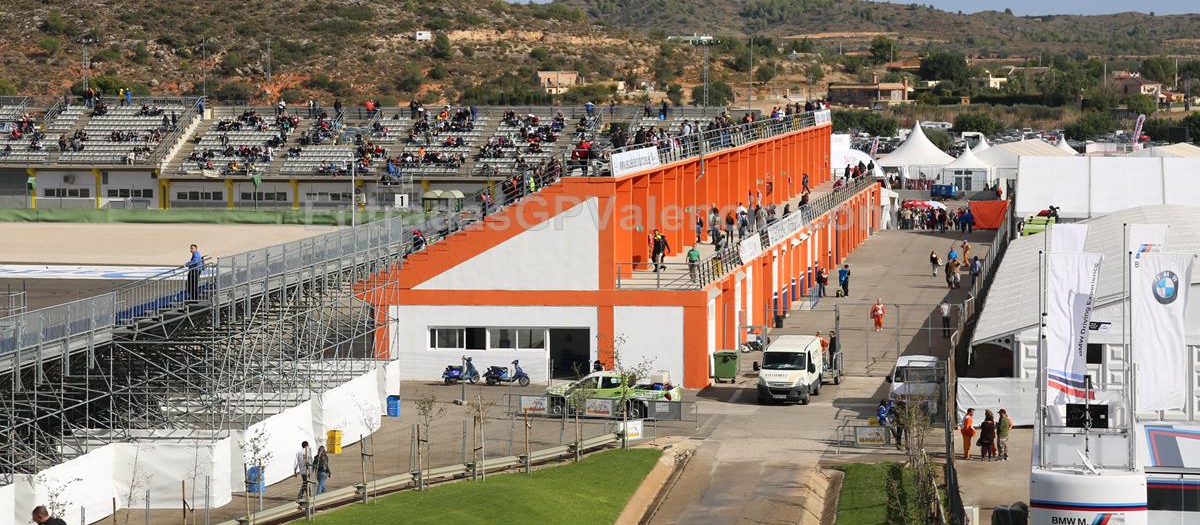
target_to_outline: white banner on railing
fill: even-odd
[[[1137,411],[1146,411],[1183,409],[1187,398],[1188,350],[1185,339],[1185,316],[1194,258],[1193,254],[1168,254],[1146,253],[1132,270],[1130,298],[1131,310],[1131,350],[1137,372]]]
[[[649,147],[614,153],[611,158],[613,176],[621,176],[657,167],[660,165],[657,147]]]
[[[743,263],[748,263],[763,253],[763,248],[759,234],[753,234],[739,242],[739,254]]]
[[[830,110],[822,110],[813,112],[815,124],[818,125],[826,124],[831,122],[831,114]]]

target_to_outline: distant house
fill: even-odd
[[[568,91],[573,86],[579,85],[579,74],[575,71],[537,71],[535,80],[535,84],[545,90],[547,94],[554,95],[562,94]]]
[[[904,104],[909,102],[908,94],[911,89],[906,78],[903,82],[883,83],[879,82],[865,83],[831,83],[828,87],[828,101],[834,104],[870,107]]]
[[[1008,83],[1009,78],[1002,76],[993,76],[990,70],[985,70],[983,76],[975,77],[971,79],[972,83],[977,87],[995,89],[1001,89]]]
[[[432,41],[432,31],[414,31],[414,40],[419,41]]]
[[[907,72],[915,72],[919,70],[921,65],[921,57],[912,57],[914,58],[903,59],[885,63],[884,66],[888,71]]]
[[[1184,102],[1186,98],[1186,94],[1167,90],[1162,90],[1159,95],[1159,101],[1162,103],[1179,103]]]
[[[1145,95],[1158,98],[1162,90],[1162,84],[1142,77],[1136,73],[1130,74],[1126,72],[1118,72],[1114,79],[1114,85],[1122,97],[1126,97],[1136,95]]]

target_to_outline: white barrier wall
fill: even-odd
[[[0,486],[0,519],[7,517],[14,517],[13,523],[21,523],[21,519],[28,519],[31,509],[18,509],[14,505],[16,488],[13,484]],[[19,510],[23,510],[26,515],[22,518],[18,513]]]
[[[957,421],[962,421],[968,408],[976,408],[976,422],[982,422],[984,411],[989,410],[997,414],[999,409],[1004,408],[1016,426],[1029,426],[1034,425],[1037,391],[1034,379],[1004,378],[976,378],[958,377],[957,382],[956,407],[957,411]]]
[[[131,492],[135,494],[133,507],[144,507],[145,492],[149,491],[151,508],[182,508],[181,493],[181,482],[185,482],[188,505],[193,508],[203,508],[205,504],[205,478],[209,479],[209,506],[219,507],[232,501],[230,452],[231,437],[214,441],[192,440],[151,440],[135,443],[114,444],[113,484],[123,503]]]
[[[256,444],[259,451],[257,459],[264,459],[265,474],[263,479],[267,485],[281,481],[293,475],[296,455],[303,441],[308,441],[313,453],[324,440],[315,433],[313,427],[313,401],[307,401],[248,427],[243,433],[236,447],[231,447],[232,465],[231,486],[240,491],[246,482],[242,464],[253,466],[256,461],[255,452]]]
[[[329,430],[341,430],[343,434],[342,442],[343,446],[358,442],[361,436],[368,436],[380,428],[384,407],[381,403],[378,375],[378,370],[373,370],[344,384],[314,397],[312,401],[312,431],[320,440],[310,444],[315,455],[316,447],[324,444],[324,438]],[[299,449],[298,442],[293,448]]]
[[[675,385],[684,383],[683,312],[683,307],[650,307],[616,306],[614,310],[614,332],[616,336],[624,338],[624,344],[619,348],[623,365],[627,367],[634,366],[643,361],[650,363],[650,370],[668,370]]]
[[[42,471],[36,475],[14,475],[14,496],[15,512],[12,523],[29,523],[32,507],[40,504],[51,505],[50,495],[57,493],[56,500],[65,506],[61,514],[68,523],[78,523],[82,512],[89,523],[111,515],[112,499],[117,497],[119,506],[126,504],[113,483],[114,452],[117,446],[110,444],[71,460]]]
[[[1054,205],[1060,208],[1060,216],[1067,218],[1084,218],[1100,216],[1131,207],[1170,204],[1200,206],[1200,159],[1187,158],[1131,157],[1047,157],[1021,156],[1017,178],[1016,211],[1017,216],[1028,216]]]

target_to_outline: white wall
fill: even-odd
[[[28,523],[32,506],[46,503],[50,492],[60,490],[59,500],[67,505],[63,514],[69,523],[78,523],[82,508],[89,522],[111,515],[112,498],[117,497],[119,505],[123,506],[125,496],[116,491],[113,481],[114,451],[117,445],[107,445],[89,453],[45,470],[36,475],[18,475],[14,477],[14,493],[15,515],[12,523]]]
[[[1099,216],[1127,208],[1150,205],[1173,204],[1195,206],[1200,204],[1200,181],[1196,178],[1200,170],[1200,159],[1145,157],[1040,157],[1022,156],[1017,176],[1016,213],[1021,216],[1027,216],[1053,205],[1061,208],[1060,215],[1066,218],[1083,218]]]
[[[614,310],[614,331],[617,336],[626,338],[621,348],[622,360],[629,367],[645,361],[649,362],[651,370],[668,370],[675,385],[684,383],[683,307],[662,307],[616,306]]]
[[[188,504],[194,508],[204,508],[205,477],[210,476],[210,503],[215,509],[232,501],[230,452],[231,437],[213,441],[146,440],[138,443],[113,444],[113,484],[119,499],[119,505],[124,506],[133,486],[134,502],[133,507],[143,507],[146,490],[150,493],[151,508],[182,508],[181,493],[181,481],[186,481]],[[192,483],[196,484],[194,501]],[[241,490],[242,484],[238,482],[236,490]]]
[[[445,306],[407,305],[390,307],[392,319],[391,357],[399,361],[400,377],[407,380],[439,380],[446,365],[458,364],[462,355],[473,357],[476,368],[482,373],[489,366],[507,366],[513,359],[519,359],[522,367],[533,382],[546,381],[549,369],[549,350],[521,350],[511,349],[476,351],[429,349],[429,327],[505,327],[588,328],[592,335],[589,354],[593,360],[597,354],[597,307],[504,306]]]
[[[311,452],[315,454],[316,447],[324,443],[324,436],[318,436],[313,429],[313,414],[312,401],[307,401],[248,427],[231,449],[232,463],[231,484],[237,491],[244,487],[245,479],[242,464],[254,465],[251,442],[256,439],[261,439],[264,453],[269,453],[269,457],[265,463],[265,482],[269,485],[285,479],[294,474],[295,458],[302,441],[309,441]]]
[[[528,225],[528,229],[416,287],[425,290],[597,290],[599,286],[598,219],[597,199],[592,198],[536,225]],[[511,228],[524,226],[515,223],[505,226]]]
[[[373,370],[342,385],[315,396],[312,401],[312,428],[315,436],[326,436],[329,430],[339,430],[343,432],[342,445],[346,446],[358,442],[361,436],[368,436],[381,427],[381,415],[385,410],[380,398],[378,370]]]

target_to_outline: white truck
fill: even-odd
[[[939,400],[940,372],[938,368],[939,362],[937,357],[926,355],[910,355],[899,357],[893,370],[885,380],[891,384],[890,391],[890,398],[898,402],[908,402],[916,400],[923,404],[922,408],[929,414],[936,413]]]
[[[797,401],[804,405],[808,405],[810,396],[819,395],[822,382],[822,350],[820,342],[815,336],[803,335],[785,335],[774,339],[764,352],[762,363],[754,362],[753,367],[759,374],[757,386],[757,403]]]

